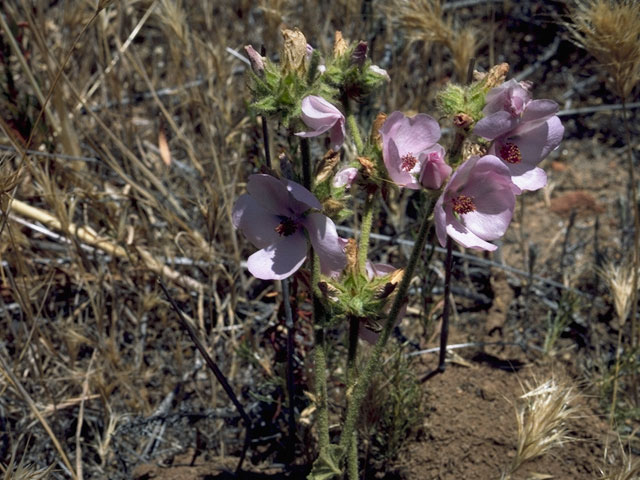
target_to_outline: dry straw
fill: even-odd
[[[577,0],[571,16],[572,23],[567,24],[576,43],[592,54],[602,65],[612,78],[614,85],[615,91],[622,99],[628,99],[634,87],[640,79],[640,2],[633,0],[614,1],[610,0]]]
[[[569,440],[566,424],[568,420],[575,417],[577,411],[573,404],[576,398],[573,388],[566,386],[552,379],[531,389],[520,397],[522,405],[516,408],[516,416],[518,431],[517,451],[513,461],[507,472],[502,476],[503,480],[508,479],[526,463],[547,453],[554,448]]]
[[[448,48],[452,55],[458,81],[462,81],[465,77],[471,58],[473,58],[478,47],[478,41],[474,30],[467,27],[461,29],[454,26],[452,18],[444,18],[442,5],[440,0],[419,0],[415,1],[395,0],[390,7],[400,26],[408,32],[411,41],[422,41],[427,45],[434,44],[441,44]]]

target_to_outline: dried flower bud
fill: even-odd
[[[325,281],[318,282],[318,287],[325,298],[335,301],[337,300],[341,292],[336,287]]]
[[[454,116],[453,121],[454,125],[458,128],[465,129],[469,128],[473,123],[473,118],[469,115],[465,113],[459,113]]]
[[[485,89],[489,90],[498,86],[505,82],[506,76],[508,72],[510,67],[507,63],[502,63],[492,67],[489,71],[485,78]]]
[[[386,114],[382,112],[378,114],[373,123],[370,136],[371,143],[376,145],[382,149],[382,138],[380,132],[383,125],[386,120],[387,116]]]
[[[316,183],[321,183],[329,178],[332,174],[335,167],[340,159],[340,153],[331,149],[323,156],[321,161],[318,164],[316,170]]]
[[[344,39],[342,35],[341,31],[336,31],[335,34],[333,53],[334,57],[338,57],[344,55],[348,49],[348,45]]]
[[[355,272],[357,268],[357,264],[358,250],[357,243],[354,238],[349,238],[345,248],[345,251],[347,259],[347,265],[346,269],[349,271]]]
[[[404,275],[404,269],[398,269],[391,273],[391,274],[389,278],[389,282],[396,284],[400,283]]]
[[[322,207],[323,212],[328,216],[332,217],[336,215],[345,207],[344,203],[338,200],[331,198],[329,198],[323,202]]]
[[[249,58],[253,72],[260,76],[264,73],[265,64],[264,62],[264,58],[254,49],[252,45],[248,45],[244,47],[246,53]]]
[[[284,76],[292,72],[303,76],[306,72],[307,52],[308,54],[306,36],[297,28],[294,30],[286,29],[282,31],[284,43],[281,59],[281,66]]]
[[[364,169],[365,173],[368,175],[372,175],[374,170],[374,164],[369,158],[365,157],[358,157],[358,160]]]
[[[360,41],[354,49],[352,53],[351,58],[352,63],[358,66],[358,67],[362,67],[365,63],[367,54],[368,46],[367,42]]]

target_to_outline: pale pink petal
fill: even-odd
[[[280,240],[280,236],[275,230],[281,221],[279,217],[266,210],[250,195],[244,194],[239,197],[234,205],[232,216],[232,222],[237,229],[240,229],[250,242],[258,248],[263,248]]]
[[[390,118],[396,118],[398,125],[389,127],[394,131],[393,138],[401,157],[409,153],[417,157],[419,153],[435,144],[439,140],[441,133],[439,125],[435,119],[425,114],[419,114],[412,117],[390,117],[385,122],[385,127]],[[383,142],[385,140],[383,135]]]
[[[295,213],[300,214],[311,208],[320,210],[322,206],[318,199],[307,189],[301,185],[295,182],[288,180],[284,181],[287,190],[300,204],[293,207]]]
[[[523,123],[541,121],[550,117],[556,114],[558,110],[558,104],[551,100],[540,99],[531,101],[527,106],[522,116],[521,121]]]
[[[537,167],[533,169],[528,170],[517,176],[512,176],[512,182],[522,190],[534,191],[544,187],[547,183],[547,177],[546,172],[542,169]]]
[[[338,188],[344,187],[349,188],[353,183],[358,173],[358,169],[354,167],[345,167],[337,172],[334,177],[332,183],[333,187]]]
[[[306,258],[307,244],[305,237],[300,231],[287,237],[281,237],[280,241],[264,248],[256,252],[249,257],[247,261],[247,267],[251,274],[260,279],[269,280],[280,280],[290,276],[301,267]]]
[[[344,141],[345,131],[345,120],[343,114],[333,105],[322,97],[312,95],[306,97],[302,100],[301,111],[301,117],[303,121],[311,130],[304,132],[297,132],[296,135],[303,137],[313,137],[318,136],[330,130],[330,135],[332,146],[335,150],[339,149]]]
[[[493,140],[510,132],[519,124],[519,118],[512,116],[509,112],[503,111],[499,111],[481,119],[481,120],[477,122],[474,128],[473,133],[488,140]]]
[[[304,219],[303,223],[306,228],[314,250],[318,255],[320,261],[322,273],[326,275],[332,276],[341,272],[346,265],[346,255],[344,251],[343,243],[337,233],[334,222],[323,214],[315,212],[310,214]]]
[[[480,250],[493,251],[497,249],[497,246],[484,240],[472,232],[453,217],[446,227],[446,232],[451,238],[465,247],[468,248]],[[447,243],[440,243],[444,247]]]
[[[289,216],[292,212],[289,207],[290,203],[290,195],[284,183],[278,179],[270,175],[262,174],[254,174],[249,176],[247,190],[252,197],[266,210],[276,215]]]

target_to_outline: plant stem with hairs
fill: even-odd
[[[348,407],[339,446],[343,451],[347,451],[352,440],[361,406],[374,373],[380,366],[380,360],[382,352],[389,338],[398,314],[406,296],[413,273],[424,248],[428,232],[431,225],[430,218],[440,191],[430,191],[428,195],[428,201],[426,205],[418,234],[406,268],[396,294],[387,319],[372,352],[367,361],[366,365],[353,386],[353,389],[348,396]]]
[[[319,296],[321,295],[318,286],[320,279],[320,264],[318,255],[313,251],[311,270],[311,290],[315,336],[314,364],[315,386],[315,392],[317,408],[319,439],[319,454],[324,455],[328,453],[329,443],[329,434],[326,361],[325,329],[326,319],[326,313]],[[300,144],[302,163],[303,186],[310,191],[312,180],[312,170],[309,140],[301,137]]]
[[[372,224],[374,209],[374,201],[377,195],[369,193],[365,201],[359,239],[357,259],[357,267],[360,272],[364,274],[366,273],[365,267],[367,258],[369,242]]]

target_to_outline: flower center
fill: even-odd
[[[469,213],[475,211],[476,207],[472,198],[468,196],[464,195],[460,195],[451,199],[453,211],[457,214],[461,215]]]
[[[275,227],[275,230],[279,235],[287,237],[295,233],[298,228],[298,224],[293,219],[289,218],[284,218],[278,226]]]
[[[506,143],[501,147],[499,152],[502,159],[506,162],[510,164],[517,164],[521,162],[522,158],[521,152],[517,145],[513,143]]]
[[[417,158],[413,156],[413,153],[409,153],[405,155],[401,158],[402,162],[400,166],[400,169],[405,172],[410,172],[415,166],[417,162]]]

